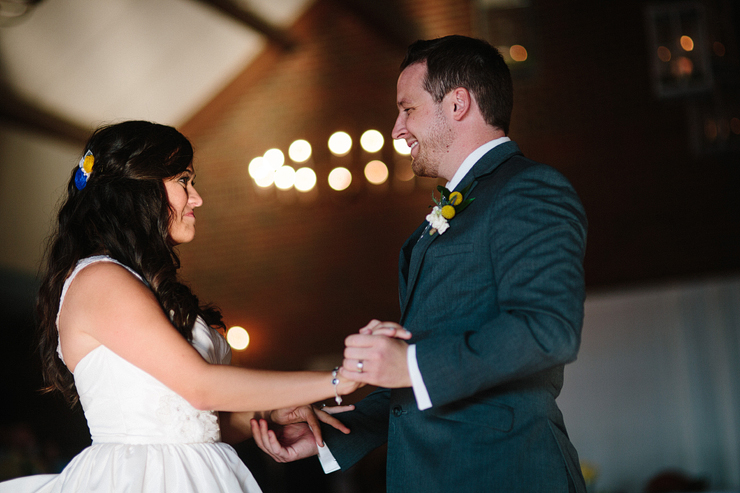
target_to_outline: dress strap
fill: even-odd
[[[58,323],[59,323],[59,317],[65,297],[71,283],[78,273],[86,267],[98,262],[111,262],[119,265],[125,268],[143,282],[145,281],[136,271],[107,255],[100,255],[86,258],[79,260],[71,274],[65,280],[60,298],[59,307],[55,322],[57,328],[58,338],[58,342],[57,353],[62,362],[66,365],[62,354]]]

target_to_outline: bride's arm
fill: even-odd
[[[64,352],[74,352],[75,345],[90,347],[90,343],[103,345],[160,381],[183,397],[197,409],[227,411],[253,411],[300,406],[333,397],[335,393],[331,372],[278,372],[208,364],[197,352],[172,326],[152,292],[126,269],[113,263],[101,262],[83,269],[70,285],[59,320]],[[340,394],[347,394],[359,388],[356,384],[340,377],[337,389]]]

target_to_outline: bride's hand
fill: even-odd
[[[321,410],[308,406],[283,409],[271,411],[263,417],[256,416],[251,422],[253,438],[260,449],[270,456],[277,462],[288,462],[312,456],[317,453],[317,445],[323,446],[319,421],[329,424],[343,433],[348,434],[350,430],[330,414],[353,410],[355,406],[342,406],[328,407]]]
[[[308,405],[292,408],[287,408],[270,411],[267,416],[269,422],[279,425],[284,426],[292,424],[305,422],[311,429],[316,439],[316,443],[320,445],[323,444],[321,434],[319,421],[323,422],[346,434],[350,432],[348,428],[336,418],[330,415],[354,410],[354,405],[325,407],[320,409]]]
[[[391,337],[399,339],[407,340],[411,338],[411,333],[399,324],[392,322],[382,322],[378,320],[371,320],[366,326],[360,329],[359,333],[365,335],[379,335]]]

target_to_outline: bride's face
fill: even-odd
[[[194,209],[201,206],[203,202],[202,199],[194,187],[194,182],[195,174],[191,166],[183,173],[164,181],[170,206],[170,220],[169,233],[170,241],[174,244],[180,244],[192,241],[195,235],[195,216]]]

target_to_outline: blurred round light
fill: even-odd
[[[316,184],[317,180],[317,176],[313,169],[306,167],[304,167],[297,170],[295,176],[295,188],[302,192],[307,192],[314,188]]]
[[[285,163],[285,158],[283,152],[278,149],[274,148],[266,151],[263,157],[268,164],[272,169],[276,170]]]
[[[304,162],[310,158],[312,153],[312,149],[310,144],[308,141],[300,139],[295,141],[290,145],[288,153],[291,160],[297,163],[301,163]]]
[[[267,164],[262,156],[258,156],[251,160],[248,167],[249,176],[256,180],[265,176],[269,171],[270,173],[270,168]]]
[[[351,172],[347,168],[341,167],[337,167],[330,172],[328,178],[328,182],[331,188],[337,191],[341,191],[347,189],[351,183],[352,179]]]
[[[680,37],[680,44],[682,48],[686,51],[692,51],[694,48],[694,43],[692,38],[688,36],[685,35]]]
[[[740,135],[740,118],[735,117],[730,120],[730,128],[733,133],[736,134]]]
[[[227,332],[227,340],[230,346],[234,349],[239,350],[243,350],[248,346],[250,341],[250,337],[247,331],[243,327],[237,326],[232,326]]]
[[[671,68],[672,74],[676,77],[685,77],[690,76],[693,72],[693,64],[692,60],[685,56],[681,56],[676,59],[674,64],[672,64]]]
[[[278,189],[285,190],[289,189],[293,187],[295,182],[295,176],[296,172],[292,167],[288,165],[284,165],[279,168],[275,173],[275,179],[274,177],[275,184]]]
[[[270,168],[268,168],[265,174],[254,179],[256,184],[262,188],[266,188],[271,186],[274,184],[276,173],[276,171]]]
[[[720,42],[714,42],[713,45],[713,50],[715,54],[716,55],[721,57],[725,55],[726,51],[725,46]]]
[[[384,139],[382,135],[379,131],[375,130],[368,130],[362,134],[360,141],[362,148],[366,151],[372,153],[379,151],[383,147]]]
[[[403,139],[396,139],[393,143],[396,152],[402,155],[409,155],[410,153],[410,149],[405,140]]]
[[[658,56],[661,61],[666,62],[670,61],[671,57],[671,53],[669,49],[668,48],[664,46],[660,46],[657,51]]]
[[[387,180],[389,173],[387,166],[382,162],[378,160],[373,160],[366,165],[364,171],[365,176],[368,181],[373,184],[378,185],[383,183]]]
[[[346,155],[350,150],[352,146],[352,140],[350,136],[345,132],[339,131],[332,134],[328,141],[328,145],[331,152],[335,155],[340,157]]]
[[[514,45],[509,48],[509,53],[512,59],[517,62],[522,62],[526,60],[528,56],[527,50],[523,46],[519,45]]]

